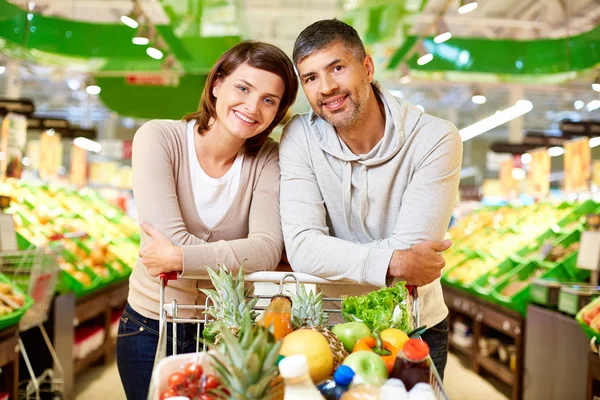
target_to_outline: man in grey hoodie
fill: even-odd
[[[445,261],[439,253],[449,249],[451,242],[443,240],[457,196],[462,156],[462,141],[453,123],[425,114],[407,102],[398,102],[386,89],[373,79],[374,65],[356,31],[345,23],[334,19],[318,21],[305,29],[295,41],[293,57],[305,94],[313,110],[309,113],[294,117],[284,128],[280,148],[281,183],[280,200],[282,223],[287,254],[293,270],[312,274],[332,280],[347,280],[349,286],[322,288],[326,295],[353,295],[366,293],[387,285],[395,279],[419,286],[421,323],[430,327],[423,335],[439,372],[443,375],[447,357],[448,335],[447,311],[439,278]]]

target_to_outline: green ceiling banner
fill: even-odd
[[[96,77],[96,82],[102,89],[99,96],[107,107],[122,115],[139,118],[156,119],[181,119],[185,114],[197,111],[203,87],[206,79],[206,75],[186,75],[180,78],[178,87],[162,86],[146,86],[128,85],[123,77]]]
[[[426,50],[434,55],[434,60],[422,67],[417,64],[418,55],[414,54],[407,62],[409,68],[419,71],[427,72],[442,71],[454,71],[474,73],[502,74],[513,75],[543,75],[585,70],[594,67],[600,63],[600,24],[594,30],[576,36],[557,39],[544,39],[523,41],[511,40],[495,40],[479,38],[465,38],[455,37],[444,43],[436,44],[431,37],[423,38],[423,44]],[[400,47],[392,57],[387,67],[389,69],[395,69],[410,50],[417,37],[411,35],[402,47]]]

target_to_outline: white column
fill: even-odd
[[[10,99],[17,99],[21,97],[22,82],[20,68],[22,64],[18,61],[9,59],[6,65],[6,91],[5,96]]]
[[[519,144],[523,142],[524,134],[524,120],[525,116],[523,116],[512,120],[509,124],[509,143]],[[518,101],[524,99],[524,87],[520,85],[510,86],[510,106],[514,105]]]

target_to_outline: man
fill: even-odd
[[[442,241],[450,219],[457,194],[462,156],[462,142],[454,124],[423,113],[411,104],[397,101],[389,92],[373,79],[374,65],[356,31],[344,23],[335,19],[319,21],[306,28],[295,41],[293,58],[304,91],[313,109],[310,113],[295,117],[285,126],[280,148],[281,182],[281,215],[287,254],[293,269],[334,280],[350,280],[361,286],[344,286],[341,294],[364,294],[391,283],[395,279],[419,286],[421,323],[430,327],[423,335],[439,372],[443,375],[447,357],[448,335],[447,312],[439,279],[445,261],[439,253],[450,248],[451,241]],[[327,295],[333,295],[334,287],[323,288]]]

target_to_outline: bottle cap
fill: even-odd
[[[409,339],[403,346],[402,351],[405,357],[411,361],[420,361],[426,358],[429,354],[429,346],[423,340],[419,339]]]
[[[278,365],[280,373],[283,378],[295,378],[300,377],[309,373],[309,369],[307,360],[306,356],[302,355],[293,355],[284,358]]]
[[[340,365],[334,374],[334,380],[337,384],[344,385],[349,385],[352,381],[353,378],[355,374],[353,370],[349,366],[345,365]]]

